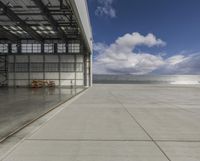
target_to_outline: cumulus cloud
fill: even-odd
[[[111,18],[115,18],[116,16],[116,12],[112,5],[113,4],[113,0],[98,0],[99,6],[97,6],[97,8],[95,12],[96,15],[99,16],[107,16]]]
[[[130,34],[126,34],[123,36],[118,38],[113,44],[107,45],[103,43],[98,43],[94,45],[94,50],[98,53],[95,59],[94,64],[94,72],[97,74],[107,73],[111,73],[138,74],[145,74],[150,72],[158,68],[158,67],[163,65],[163,59],[161,56],[157,56],[147,53],[135,53],[134,51],[135,47],[143,45],[150,47],[157,46],[164,46],[166,43],[160,39],[157,39],[153,34],[149,34],[145,36],[142,35],[138,33],[134,33]]]
[[[140,52],[135,52],[135,48],[140,46],[155,47],[153,46],[161,47],[166,45],[166,43],[151,33],[145,36],[138,33],[134,33],[130,34],[126,34],[123,36],[118,38],[113,44],[107,45],[104,43],[98,43],[94,44],[94,48],[96,55],[94,59],[94,73],[97,74],[138,74],[136,75],[143,74],[156,73],[165,74],[200,74],[200,53],[192,54],[187,56],[180,54],[167,58],[164,58],[161,54],[155,55],[150,53]]]

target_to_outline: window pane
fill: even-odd
[[[33,51],[31,52],[36,53],[41,53],[41,44],[33,44]]]
[[[9,71],[12,72],[14,71],[14,65],[15,64],[11,63],[9,65]]]
[[[16,72],[28,72],[28,63],[17,63],[16,66]]]
[[[21,47],[22,53],[41,53],[41,44],[22,44]]]
[[[43,63],[31,63],[31,71],[34,72],[42,72],[43,70]]]
[[[17,44],[12,44],[12,53],[17,53]]]
[[[0,44],[0,53],[8,53],[8,44]]]
[[[80,53],[80,44],[78,43],[69,43],[68,46],[68,52],[71,53]]]
[[[45,66],[45,71],[50,72],[58,72],[58,63],[46,63]]]
[[[82,72],[83,70],[83,64],[81,63],[77,63],[76,66],[76,71],[78,72]]]
[[[47,53],[53,53],[54,51],[54,44],[44,44],[44,52]]]
[[[66,44],[57,44],[57,47],[58,51],[57,49],[58,53],[66,53]]]
[[[74,72],[74,67],[75,69],[74,63],[62,63],[61,66],[61,71],[64,72]]]

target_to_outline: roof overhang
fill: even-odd
[[[69,0],[70,4],[71,2],[72,9],[73,9],[79,25],[82,33],[84,34],[82,35],[91,54],[93,50],[92,44],[93,44],[92,28],[91,27],[89,15],[88,9],[87,0]]]

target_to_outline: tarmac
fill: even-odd
[[[104,84],[94,85],[94,86],[72,100],[55,109],[58,110],[36,128],[29,128],[29,133],[14,146],[3,154],[1,161],[200,161],[200,85],[144,85]]]

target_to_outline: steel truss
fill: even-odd
[[[15,87],[16,61],[16,57],[19,55],[27,55],[29,60],[28,64],[29,82],[30,80],[31,67],[30,56],[33,55],[43,55],[43,77],[45,80],[45,69],[46,59],[45,61],[47,55],[57,55],[58,57],[59,81],[61,81],[61,56],[65,54],[73,55],[75,62],[74,66],[75,78],[77,73],[77,54],[81,54],[84,55],[84,62],[83,66],[84,70],[84,84],[87,84],[87,69],[88,63],[86,62],[89,55],[86,48],[85,44],[82,39],[82,34],[75,15],[70,5],[67,0],[55,0],[51,1],[47,0],[28,0],[24,1],[16,0],[0,0],[0,44],[8,44],[8,51],[0,53],[0,86],[8,86],[9,77],[10,63],[8,59],[11,54],[13,57],[13,74],[14,85]],[[66,52],[61,53],[56,50],[58,50],[57,45],[60,43],[68,44],[68,42],[80,42],[81,50],[80,48],[80,53],[68,53],[68,47],[66,44]],[[41,52],[37,53],[26,53],[22,52],[22,44],[29,44],[30,41],[35,41],[32,43],[37,43],[41,44]],[[54,48],[53,46],[54,52],[52,53],[45,53],[44,48],[44,43],[54,43]],[[16,52],[12,52],[13,49],[11,45],[16,44]],[[75,79],[75,86],[76,84],[76,77]],[[62,83],[59,82],[59,86]]]

